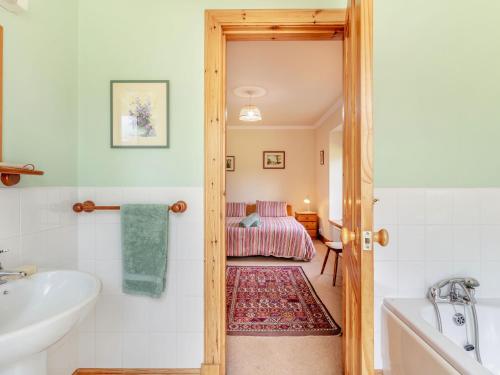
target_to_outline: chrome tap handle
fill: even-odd
[[[7,249],[0,249],[0,254],[6,253],[10,251]],[[3,270],[3,267],[1,261],[0,264],[0,270]]]
[[[464,285],[469,289],[470,289],[474,290],[475,288],[480,286],[480,285],[479,281],[473,278],[465,278],[464,281]]]

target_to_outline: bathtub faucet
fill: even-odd
[[[437,325],[439,332],[443,333],[443,326],[441,316],[438,305],[438,303],[446,303],[467,305],[470,309],[472,314],[474,345],[468,344],[463,348],[468,351],[474,350],[476,358],[479,363],[482,363],[481,354],[480,355],[479,326],[476,308],[475,288],[479,287],[479,283],[476,279],[464,277],[465,278],[451,278],[440,281],[429,288],[428,297],[432,304],[436,313]],[[466,336],[468,342],[468,336]]]
[[[475,290],[480,284],[475,278],[451,278],[440,281],[429,288],[428,298],[437,303],[468,304],[476,304],[475,294]],[[447,294],[442,290],[448,287]]]

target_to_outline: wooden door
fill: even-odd
[[[344,357],[345,375],[373,374],[374,370],[373,353],[374,349],[373,316],[373,241],[387,242],[387,235],[385,231],[373,234],[373,194],[372,119],[372,0],[349,0],[347,9],[344,45],[344,94],[345,98],[344,119],[344,151],[343,168],[344,172],[342,241],[344,246],[344,260],[343,264],[344,278],[344,343]]]

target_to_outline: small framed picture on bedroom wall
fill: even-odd
[[[235,171],[235,156],[226,156],[226,171]]]
[[[285,169],[285,151],[264,151],[263,154],[263,169]]]

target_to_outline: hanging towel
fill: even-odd
[[[121,222],[123,265],[123,273],[122,288],[124,293],[150,296],[154,298],[159,298],[165,289],[166,268],[167,264],[168,226],[168,219],[169,211],[168,206],[164,205],[141,204],[121,205]]]
[[[257,213],[252,213],[241,220],[239,224],[240,227],[246,227],[244,228],[252,227],[256,227],[260,225],[260,215]]]

